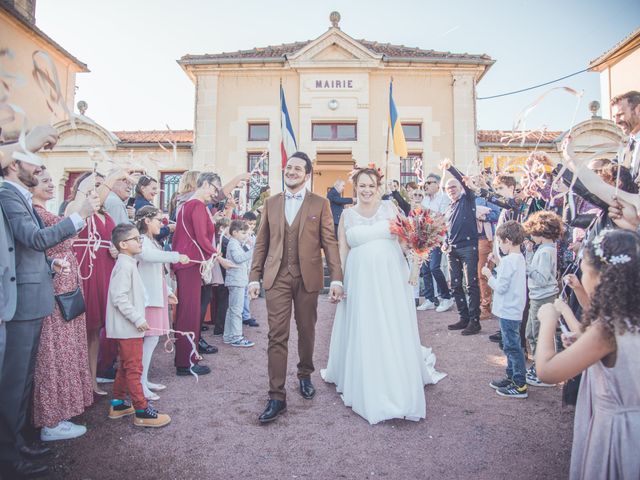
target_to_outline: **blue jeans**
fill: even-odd
[[[250,320],[252,317],[250,309],[250,300],[248,294],[248,286],[246,289],[245,287],[244,300],[242,315],[242,320],[245,321]]]
[[[522,387],[526,382],[526,367],[524,353],[521,343],[520,332],[521,321],[504,319],[500,318],[499,323],[502,336],[503,350],[507,358],[506,376],[512,379],[515,384]]]
[[[243,338],[242,312],[244,303],[244,298],[246,287],[228,286],[229,296],[229,301],[225,321],[223,336],[223,343],[232,343]]]
[[[423,279],[424,287],[422,294],[426,299],[434,303],[437,303],[433,282],[434,278],[437,285],[439,294],[442,299],[451,299],[451,294],[446,279],[441,268],[442,252],[440,248],[436,248],[431,252],[427,261],[423,262],[421,268],[420,275]]]
[[[479,321],[480,311],[480,292],[478,278],[478,250],[477,245],[458,248],[452,248],[448,254],[450,274],[451,278],[451,287],[458,311],[459,315],[460,321],[466,324],[470,321]],[[466,281],[469,298],[468,304],[463,284],[463,275]]]

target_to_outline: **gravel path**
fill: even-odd
[[[55,443],[55,456],[48,461],[53,471],[50,478],[139,480],[152,479],[246,478],[277,479],[387,478],[391,479],[428,478],[439,479],[564,478],[568,477],[573,411],[561,405],[561,387],[531,389],[528,400],[498,398],[487,382],[502,375],[505,362],[497,346],[486,338],[498,328],[495,320],[484,321],[482,334],[465,338],[445,327],[456,320],[456,313],[417,312],[423,345],[432,347],[438,358],[437,368],[449,375],[438,384],[426,387],[427,419],[419,422],[395,420],[372,426],[343,405],[333,386],[321,381],[318,371],[326,366],[334,307],[321,296],[317,329],[314,382],[318,393],[312,401],[304,401],[298,393],[295,372],[297,357],[295,324],[291,331],[288,380],[288,412],[273,424],[261,427],[256,419],[265,407],[267,386],[266,359],[266,313],[263,299],[253,302],[254,315],[260,322],[260,328],[245,328],[246,335],[258,344],[252,349],[237,349],[223,345],[220,338],[205,332],[207,340],[219,346],[220,352],[205,359],[214,371],[196,383],[193,377],[175,377],[172,356],[158,348],[151,379],[169,386],[155,406],[172,416],[173,423],[159,430],[135,428],[130,419],[108,420],[108,400],[101,399],[76,421],[87,424],[89,432],[79,439]]]

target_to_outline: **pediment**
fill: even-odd
[[[99,147],[107,150],[111,150],[115,149],[118,141],[117,137],[109,131],[86,117],[75,119],[75,129],[67,120],[54,125],[59,134],[59,139],[55,148],[56,151],[65,150],[85,150]]]
[[[351,60],[359,58],[351,52],[347,50],[340,46],[333,44],[316,54],[311,60],[318,61],[330,61]]]
[[[328,67],[352,67],[356,66],[367,67],[375,66],[379,65],[382,59],[382,55],[373,52],[357,41],[353,39],[337,28],[330,28],[328,32],[306,45],[306,46],[287,58],[290,65],[295,68],[306,67],[315,67],[319,66]]]

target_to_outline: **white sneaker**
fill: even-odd
[[[425,300],[421,305],[417,307],[417,310],[420,311],[432,310],[436,308],[435,304],[429,300]]]
[[[65,440],[79,437],[85,434],[87,430],[85,426],[73,424],[72,422],[66,421],[62,421],[57,426],[52,428],[44,427],[41,430],[41,441],[45,442],[48,441]]]
[[[455,303],[453,299],[441,299],[440,303],[436,309],[436,312],[440,313],[445,312],[451,309],[454,304]]]
[[[156,401],[160,399],[160,397],[155,393],[150,390],[147,386],[143,385],[143,392],[146,399],[149,400]]]
[[[162,384],[158,384],[150,382],[147,382],[147,387],[152,391],[159,392],[164,390],[167,388],[166,386]]]

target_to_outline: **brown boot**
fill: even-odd
[[[482,310],[480,316],[480,320],[487,320],[492,318],[493,316],[490,310]]]
[[[134,414],[135,410],[131,404],[125,401],[121,404],[116,406],[110,406],[108,418],[113,419],[117,419],[126,416]]]
[[[135,412],[134,424],[135,426],[148,427],[162,427],[167,425],[172,421],[169,415],[157,413],[159,412],[149,405],[143,412]]]

